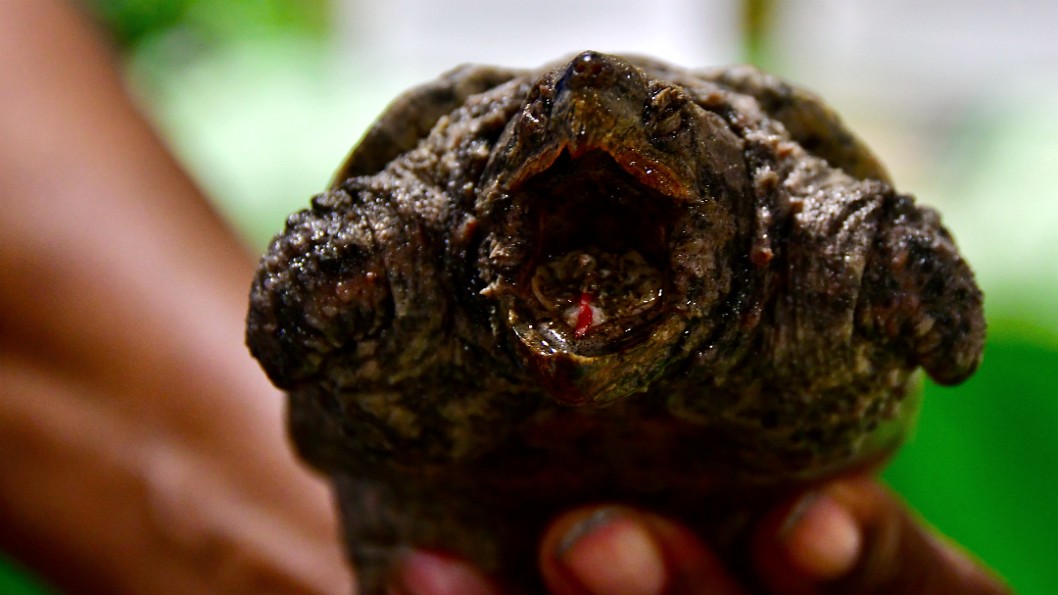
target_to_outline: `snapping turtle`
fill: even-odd
[[[290,427],[302,456],[333,477],[362,593],[382,592],[391,563],[407,547],[439,549],[466,556],[517,590],[536,590],[533,547],[547,519],[567,506],[610,500],[651,507],[684,520],[728,552],[756,508],[789,489],[878,462],[898,444],[915,408],[913,373],[920,366],[940,384],[960,383],[979,363],[984,331],[980,291],[935,212],[894,191],[881,165],[816,96],[749,67],[689,71],[648,59],[586,53],[536,71],[464,66],[397,99],[353,151],[328,190],[312,199],[311,208],[292,215],[265,255],[252,286],[247,342],[274,383],[290,393]]]

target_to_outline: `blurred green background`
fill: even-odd
[[[543,2],[541,9],[584,10],[566,37],[543,37],[532,22],[515,27],[517,5],[454,0],[433,13],[423,1],[391,0],[383,10],[367,3],[314,0],[97,0],[87,3],[120,52],[130,88],[176,152],[247,240],[260,250],[290,212],[307,205],[375,115],[397,92],[462,60],[509,63],[514,55],[530,66],[587,47],[609,51],[634,50],[694,66],[747,60],[806,84],[826,97],[888,164],[900,188],[941,209],[985,289],[990,327],[985,362],[977,375],[957,389],[926,385],[923,410],[915,433],[884,476],[931,523],[999,571],[1021,594],[1051,594],[1058,582],[1058,511],[1058,403],[1051,394],[1058,381],[1058,243],[1053,234],[1058,222],[1058,122],[1053,107],[1058,99],[1058,40],[1019,29],[1026,23],[1046,32],[1058,30],[1058,13],[1041,2],[1020,2],[1029,12],[1013,24],[982,1],[872,4],[811,1],[617,2],[601,17],[598,2]],[[0,593],[51,593],[7,560],[0,557]],[[650,15],[616,37],[603,37],[624,9]]]

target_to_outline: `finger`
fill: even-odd
[[[472,565],[464,560],[436,553],[421,551],[410,551],[400,560],[394,579],[387,590],[388,595],[499,595],[499,590]]]
[[[542,574],[550,592],[556,595],[634,595],[683,594],[740,595],[744,594],[715,556],[688,530],[662,517],[625,507],[609,506],[573,510],[557,519],[548,530],[542,543],[540,561]]]
[[[1002,594],[1011,592],[1005,584],[959,548],[940,537],[917,518],[888,490],[872,479],[856,478],[836,482],[786,508],[782,513],[765,520],[758,535],[755,558],[763,580],[774,592],[786,595],[837,593],[860,593],[864,594],[901,593],[912,595],[931,593]]]
[[[820,592],[820,587],[851,574],[862,556],[864,549],[864,536],[858,523],[851,513],[828,494],[822,491],[805,494],[796,500],[778,508],[764,518],[758,529],[754,555],[760,581],[776,593],[784,595],[812,595]]]

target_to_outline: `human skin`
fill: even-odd
[[[217,216],[126,97],[111,54],[75,9],[56,1],[1,0],[0,5],[0,305],[0,546],[70,593],[262,593],[348,593],[352,586],[339,549],[328,488],[294,458],[283,429],[281,396],[268,383],[241,343],[246,291],[254,264],[251,254]]]
[[[870,476],[841,478],[776,507],[756,528],[746,562],[753,570],[754,584],[740,583],[696,535],[663,515],[625,507],[599,506],[574,509],[556,519],[546,531],[540,549],[539,565],[549,592],[558,595],[750,595],[923,594],[950,593],[986,595],[1010,593],[1009,587],[959,547],[942,538],[907,509],[900,499]],[[393,592],[409,595],[497,595],[503,592],[488,578],[463,561],[419,552],[408,554],[394,582]]]
[[[0,347],[0,546],[69,593],[349,593],[352,582],[341,556],[329,492],[294,459],[283,430],[282,401],[242,346],[243,319],[253,258],[218,217],[126,97],[108,51],[73,9],[56,0],[0,1]],[[823,593],[820,582],[868,580],[858,592],[1003,592],[1001,585],[953,547],[937,540],[872,479],[837,481],[807,506],[782,505],[759,529],[758,551],[748,553],[764,588],[773,593]],[[736,583],[694,535],[655,512],[604,507],[577,509],[555,520],[540,548],[541,571],[553,593],[625,592],[741,593],[750,588]],[[464,562],[411,552],[394,591],[427,594],[492,592],[492,584]],[[882,573],[858,573],[857,568],[889,569]]]

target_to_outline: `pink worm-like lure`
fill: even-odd
[[[578,314],[574,333],[576,338],[581,338],[588,330],[592,326],[594,317],[592,307],[591,309],[592,294],[588,292],[582,292],[578,305]]]

